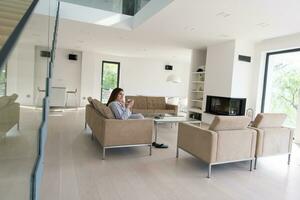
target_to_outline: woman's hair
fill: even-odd
[[[112,92],[106,105],[108,106],[109,104],[117,99],[118,94],[122,91],[125,91],[121,88],[115,88]]]

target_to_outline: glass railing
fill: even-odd
[[[28,19],[21,30],[21,35],[12,39],[16,41],[6,41],[15,43],[9,47],[14,48],[6,55],[10,55],[1,66],[0,71],[0,199],[11,200],[19,200],[38,199],[39,195],[39,187],[41,180],[42,171],[43,151],[47,128],[47,107],[43,102],[48,101],[45,97],[47,93],[47,77],[49,73],[49,63],[51,58],[48,52],[51,52],[53,48],[53,35],[55,24],[55,19],[58,3],[53,0],[39,0],[33,12],[27,13],[30,15]],[[6,9],[0,2],[1,7],[0,11]],[[19,0],[12,0],[17,4]],[[11,10],[9,5],[7,11]],[[39,8],[39,12],[35,11]]]
[[[87,1],[77,0],[62,0],[62,2],[65,2],[79,5],[94,8],[117,13],[133,16],[145,6],[150,0],[101,0],[91,0]]]

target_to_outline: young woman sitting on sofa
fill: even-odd
[[[134,100],[130,100],[127,102],[125,102],[124,94],[124,90],[120,88],[115,88],[112,92],[109,99],[107,104],[106,104],[112,111],[117,119],[125,120],[128,119],[142,119],[145,117],[141,114],[134,114],[129,110],[133,107],[134,103]]]

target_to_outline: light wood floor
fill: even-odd
[[[211,179],[206,178],[207,172],[206,165],[190,155],[181,151],[179,159],[175,159],[177,132],[177,126],[160,125],[159,130],[159,140],[170,145],[169,149],[154,149],[152,157],[148,155],[148,148],[142,147],[107,150],[107,157],[104,161],[100,159],[101,154],[100,145],[95,141],[91,140],[90,130],[84,131],[84,110],[64,112],[62,116],[50,116],[49,133],[46,148],[46,156],[44,174],[42,185],[41,200],[138,200],[143,199],[148,200],[192,200],[197,199],[206,200],[281,200],[285,199],[292,200],[300,200],[300,151],[298,146],[294,144],[291,165],[287,166],[287,156],[272,157],[260,159],[257,171],[249,172],[249,162],[244,162],[214,166]]]
[[[30,197],[30,180],[33,167],[36,159],[37,153],[37,135],[42,115],[42,111],[38,110],[26,108],[21,107],[20,116],[20,130],[17,130],[16,126],[0,137],[0,199],[7,200],[28,200]]]

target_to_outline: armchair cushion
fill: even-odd
[[[9,104],[10,104],[14,103],[18,96],[17,94],[13,94],[10,96],[4,96],[0,97],[0,108],[7,106]]]
[[[105,118],[110,119],[115,119],[115,117],[110,108],[103,104],[99,101],[97,99],[93,99],[92,102],[92,104],[96,110],[100,112]]]
[[[282,125],[284,122],[287,116],[286,114],[282,113],[261,113],[259,114],[258,114],[254,121],[253,126],[257,128],[261,128],[276,127],[282,127]]]
[[[237,130],[246,129],[249,124],[251,120],[249,117],[243,116],[216,116],[211,124],[209,128],[209,130],[215,131],[228,130]]]

